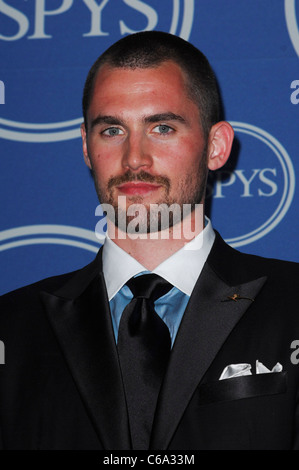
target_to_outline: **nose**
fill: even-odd
[[[146,135],[140,132],[132,132],[126,140],[123,153],[122,164],[125,169],[129,169],[136,172],[141,169],[145,170],[146,169],[151,167],[152,163],[152,158],[148,141],[147,143]]]

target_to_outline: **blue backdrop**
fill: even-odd
[[[147,29],[168,31],[189,40],[207,55],[216,73],[222,94],[225,117],[234,126],[236,138],[230,163],[209,180],[208,211],[214,226],[230,244],[245,252],[295,261],[299,261],[298,245],[299,225],[296,179],[299,169],[298,152],[299,76],[298,64],[299,48],[299,2],[294,0],[42,0],[0,0],[0,65],[1,227],[1,293],[49,276],[77,269],[92,260],[99,246],[93,230],[99,218],[94,215],[98,203],[89,172],[83,162],[79,128],[81,121],[81,96],[85,77],[91,65],[101,52],[123,35]]]

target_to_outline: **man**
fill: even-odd
[[[147,449],[170,450],[231,449],[298,449],[298,367],[291,362],[292,342],[299,338],[298,302],[298,268],[296,264],[241,254],[226,245],[207,220],[200,216],[200,206],[204,201],[207,173],[224,165],[229,156],[234,132],[227,122],[219,120],[219,100],[215,78],[205,57],[189,43],[165,33],[146,32],[126,37],[114,45],[100,57],[89,72],[84,89],[82,137],[85,162],[92,171],[98,196],[108,212],[108,236],[94,262],[77,272],[48,279],[6,295],[1,302],[0,332],[6,347],[6,362],[1,371],[0,414],[2,447],[6,449]],[[165,223],[165,213],[169,214],[169,224]],[[171,215],[170,207],[180,210]]]

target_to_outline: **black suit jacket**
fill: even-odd
[[[299,270],[297,264],[273,260],[242,254],[226,245],[217,233],[216,240],[188,304],[175,342],[157,406],[151,440],[151,449],[167,450],[226,449],[290,449],[299,447],[298,384],[299,366],[291,362],[291,343],[299,338]],[[101,268],[101,249],[95,260],[83,269],[73,273],[48,279],[5,295],[1,299],[0,338],[5,344],[5,364],[0,366],[0,440],[4,449],[130,449],[131,445],[126,406],[104,279]],[[253,375],[219,381],[219,376],[226,365],[249,362],[253,367]],[[254,370],[257,359],[270,369],[280,361],[284,372],[256,375]],[[230,299],[235,293],[242,297],[237,300]]]

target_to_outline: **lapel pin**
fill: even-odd
[[[246,297],[240,296],[240,295],[236,293],[231,296],[226,296],[228,297],[224,300],[222,300],[222,302],[226,302],[231,300],[235,302],[237,302],[239,300],[249,300],[253,302],[254,302],[254,299]]]

